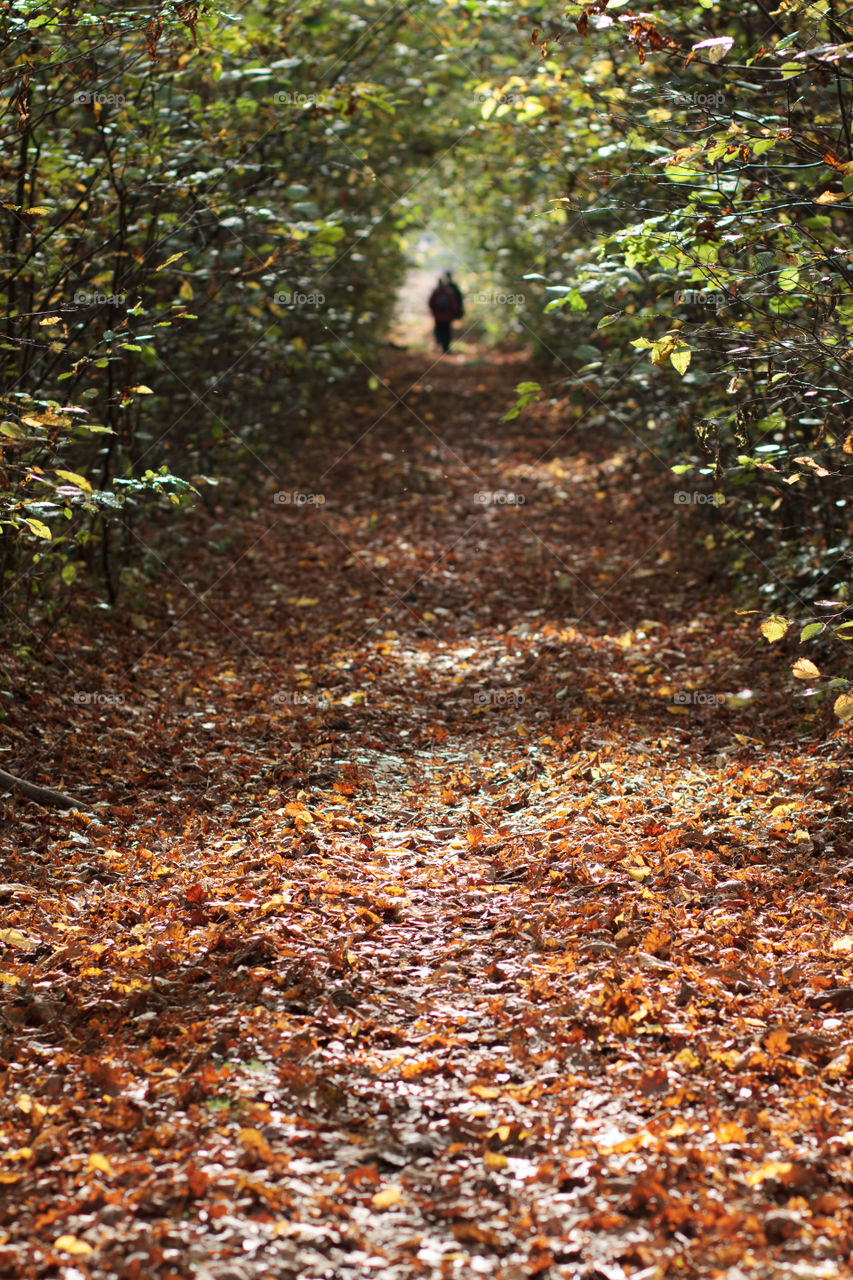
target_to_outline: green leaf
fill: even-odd
[[[804,626],[800,634],[800,641],[803,642],[811,638],[815,635],[823,631],[825,624],[821,622],[813,622]]]

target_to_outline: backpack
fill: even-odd
[[[434,291],[430,300],[431,309],[436,320],[441,323],[446,323],[458,318],[461,313],[458,295],[451,285],[442,282]]]

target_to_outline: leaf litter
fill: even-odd
[[[511,356],[425,368],[423,357],[391,351],[382,387],[337,407],[286,463],[288,486],[324,493],[324,504],[277,506],[266,478],[249,506],[236,500],[193,513],[144,630],[116,617],[96,636],[83,616],[49,640],[55,661],[40,668],[6,723],[17,763],[88,798],[93,811],[60,815],[8,799],[0,889],[1,1275],[142,1280],[399,1277],[831,1277],[851,1258],[853,1168],[853,892],[846,726],[819,717],[805,732],[787,668],[736,611],[702,548],[700,517],[673,506],[671,478],[639,469],[610,424],[557,397],[501,423],[524,366]],[[26,758],[34,721],[53,750]],[[114,695],[74,703],[75,688]]]

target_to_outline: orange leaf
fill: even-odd
[[[269,1143],[256,1128],[242,1128],[237,1135],[238,1141],[249,1154],[255,1156],[264,1163],[271,1163],[274,1159],[274,1153]]]

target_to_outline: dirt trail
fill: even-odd
[[[774,695],[754,626],[718,599],[700,548],[701,519],[675,506],[670,475],[635,475],[636,446],[612,433],[603,409],[547,401],[517,422],[501,423],[515,384],[531,374],[520,357],[443,359],[390,351],[380,387],[329,415],[238,514],[226,503],[190,523],[195,542],[165,554],[159,614],[97,637],[54,639],[55,669],[41,675],[28,716],[78,709],[49,779],[106,799],[95,819],[48,814],[16,801],[16,836],[7,849],[2,987],[5,1164],[0,1275],[224,1280],[488,1277],[830,1277],[851,1247],[851,882],[845,810],[837,807],[839,743],[795,738],[786,697]],[[127,761],[127,792],[107,780],[116,759]]]

